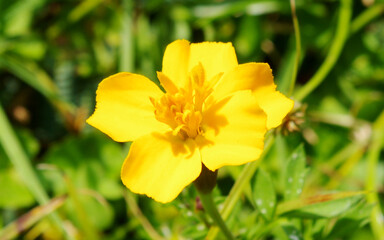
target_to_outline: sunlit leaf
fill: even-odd
[[[260,169],[259,170],[257,174],[257,175],[253,193],[254,200],[258,209],[262,215],[262,216],[268,220],[272,219],[274,214],[276,201],[276,195],[273,184],[270,177],[267,173]]]
[[[301,195],[304,186],[304,182],[307,171],[306,166],[305,168],[306,162],[306,157],[303,145],[300,145],[292,154],[286,168],[285,177],[285,181],[284,198],[286,201],[290,200],[295,199]]]
[[[341,238],[349,233],[352,233],[365,225],[369,223],[369,216],[371,215],[372,209],[374,206],[374,204],[369,204],[368,205],[366,201],[360,201],[357,205],[350,209],[347,213],[343,215],[341,219],[337,221],[332,230],[329,234],[329,238]]]
[[[286,234],[288,240],[302,240],[303,238],[303,237],[300,231],[293,225],[283,225],[282,227],[284,231]]]
[[[0,169],[0,183],[2,183],[0,194],[0,207],[5,208],[13,208],[26,207],[32,205],[35,201],[33,196],[13,168],[8,168],[6,169]]]
[[[331,218],[339,215],[345,212],[351,208],[361,200],[364,196],[364,192],[342,192],[338,193],[321,195],[294,200],[282,203],[278,208],[277,212],[279,215],[283,214],[290,217],[311,218]]]

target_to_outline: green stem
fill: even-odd
[[[40,205],[44,205],[49,203],[49,198],[38,178],[35,172],[31,163],[28,158],[15,134],[12,130],[12,127],[8,120],[4,111],[0,103],[0,127],[1,131],[0,138],[0,144],[3,148],[8,157],[21,177],[23,181],[37,201]],[[53,221],[59,228],[63,232],[66,239],[71,239],[71,236],[67,232],[65,228],[63,223],[56,213],[51,213],[50,216]]]
[[[340,55],[349,33],[349,29],[352,12],[352,0],[341,0],[340,15],[339,13],[338,23],[336,31],[336,35],[328,53],[324,61],[318,70],[312,78],[300,89],[296,92],[295,97],[296,101],[301,101],[305,98],[316,88],[322,83],[330,71],[335,65]]]
[[[295,35],[295,40],[296,50],[294,66],[292,73],[292,75],[291,82],[289,87],[288,96],[290,96],[292,94],[295,84],[297,76],[298,68],[300,62],[301,48],[301,43],[300,30],[296,13],[295,0],[291,0],[290,2],[291,6],[292,16],[293,23]]]
[[[235,239],[230,231],[226,225],[220,214],[217,209],[212,196],[212,192],[208,193],[205,193],[199,192],[200,199],[204,208],[204,209],[210,216],[221,230],[226,237],[227,239],[231,240]],[[212,239],[208,237],[207,235],[207,239]]]
[[[122,16],[122,20],[121,25],[122,23],[121,36],[121,51],[120,60],[119,71],[131,72],[134,68],[134,50],[133,45],[134,39],[133,22],[132,18],[133,14],[133,5],[134,1],[124,0],[123,3]]]
[[[351,24],[351,33],[355,33],[357,32],[363,27],[375,18],[383,14],[384,10],[384,5],[383,3],[379,3],[379,4],[372,5],[372,6],[368,8],[357,17],[355,18]]]
[[[373,126],[372,141],[367,155],[368,161],[368,170],[365,189],[371,193],[367,195],[367,202],[371,204],[375,204],[372,210],[371,217],[371,226],[375,239],[384,239],[384,223],[382,217],[382,212],[379,198],[377,192],[377,188],[376,183],[377,175],[378,163],[380,156],[380,152],[383,147],[384,143],[384,112],[383,110],[378,118],[375,122]]]
[[[164,239],[155,229],[144,215],[140,209],[131,193],[125,190],[124,191],[123,195],[124,197],[128,208],[134,217],[139,221],[143,228],[150,238],[150,239],[157,240],[162,240]]]
[[[263,153],[258,160],[248,164],[244,167],[239,177],[236,181],[224,203],[224,206],[221,212],[223,219],[226,220],[229,216],[235,205],[239,199],[243,190],[247,185],[262,161],[264,157],[270,149],[274,141],[274,135],[270,135],[265,138],[267,139]],[[207,239],[215,239],[217,235],[219,229],[216,227],[212,227],[207,235]]]

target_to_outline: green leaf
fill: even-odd
[[[11,50],[13,54],[14,53],[23,57],[26,58],[33,60],[38,60],[42,59],[47,49],[47,47],[45,43],[41,40],[36,38],[30,37],[32,38],[28,38],[17,40],[16,41],[11,38],[7,39],[9,47],[8,51]]]
[[[315,204],[304,208],[294,212],[292,214],[300,216],[308,217],[313,218],[331,218],[337,216],[346,211],[355,204],[358,203],[356,202],[362,198],[360,197],[354,197],[350,198],[342,199],[321,203]]]
[[[299,197],[303,189],[304,185],[304,181],[307,171],[305,166],[306,162],[306,156],[303,145],[300,145],[292,154],[286,168],[285,179],[285,185],[284,198],[286,201],[295,199]]]
[[[269,221],[273,218],[275,210],[276,200],[276,195],[273,184],[269,175],[269,174],[260,169],[257,174],[256,181],[253,194],[254,200],[258,209],[264,218]]]
[[[369,223],[369,217],[375,204],[368,204],[363,200],[358,203],[358,204],[343,215],[341,219],[339,219],[333,227],[327,238],[332,239],[341,239],[342,237],[352,233],[356,230],[360,228]]]
[[[302,240],[303,238],[303,237],[300,231],[293,225],[283,225],[282,227],[287,236],[287,239],[292,240]]]
[[[31,205],[35,202],[33,196],[28,189],[19,176],[13,168],[9,168],[7,169],[0,169],[0,183],[7,183],[2,185],[0,193],[0,208],[14,208],[27,207]]]
[[[371,215],[373,207],[377,204],[373,203],[369,204],[367,202],[363,200],[364,201],[359,202],[356,206],[346,213],[343,217],[345,218],[362,221],[369,219],[370,214]]]
[[[101,201],[94,196],[90,195],[79,194],[78,196],[82,206],[84,207],[84,210],[88,217],[91,222],[92,226],[97,228],[98,229],[104,229],[110,226],[113,220],[114,214],[113,210],[110,206],[105,200]],[[72,214],[75,215],[77,214]]]
[[[280,205],[277,211],[279,215],[282,214],[289,217],[310,218],[330,218],[335,217],[349,210],[355,206],[363,197],[365,192],[341,192],[339,193],[320,195],[315,196],[296,200],[292,201],[286,202]]]
[[[14,132],[22,148],[26,154],[30,159],[33,159],[37,154],[40,148],[38,141],[32,134],[31,132],[25,129],[16,128],[15,127]],[[0,159],[3,161],[0,161],[0,170],[5,169],[11,167],[11,163],[6,151],[3,147],[0,146]]]
[[[11,36],[25,35],[29,33],[31,29],[30,28],[34,18],[34,14],[44,2],[40,0],[20,0],[18,1],[11,1],[12,3],[6,11],[4,11],[2,18],[4,26],[2,26],[3,30],[6,35]]]
[[[182,235],[188,239],[204,239],[207,233],[203,224],[199,223],[201,224],[189,225],[183,230],[183,234]]]

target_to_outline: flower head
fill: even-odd
[[[130,73],[119,73],[106,78],[100,83],[97,92],[95,113],[86,121],[119,142],[133,141],[130,151],[124,162],[121,172],[122,181],[131,191],[149,196],[160,202],[171,202],[183,189],[197,178],[202,170],[202,163],[212,172],[225,165],[239,165],[256,160],[262,154],[265,133],[268,129],[277,127],[285,116],[293,108],[293,101],[287,98],[276,90],[271,69],[267,63],[256,63],[238,64],[235,52],[231,43],[207,42],[192,44],[185,40],[178,40],[167,46],[164,56],[162,72],[158,72],[158,78],[165,92],[144,76]]]

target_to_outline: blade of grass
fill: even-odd
[[[2,107],[0,103],[0,127],[1,131],[0,138],[0,144],[3,148],[8,157],[14,166],[16,170],[39,204],[42,205],[49,203],[49,198],[38,178],[28,158],[15,134],[13,131],[11,124],[10,124]],[[54,213],[50,213],[51,217],[55,224],[63,231],[64,235],[67,239],[71,239],[70,235],[67,233],[63,223],[59,217]]]
[[[357,32],[366,25],[374,19],[383,14],[384,10],[384,3],[379,3],[373,5],[364,11],[358,16],[350,23],[350,31],[347,30],[347,25],[344,26],[343,24],[348,22],[347,19],[351,13],[349,13],[351,10],[345,9],[343,15],[341,10],[340,12],[338,28],[339,29],[344,27],[344,31],[339,34],[336,34],[331,49],[322,65],[310,81],[311,83],[309,87],[305,86],[301,89],[295,94],[297,100],[301,101],[303,99],[319,85],[325,78],[328,73],[332,68],[340,54],[341,49],[338,49],[337,46],[341,46],[345,43],[346,38]],[[322,35],[326,36],[331,35],[331,31],[327,31],[327,32]],[[296,46],[297,44],[297,36],[296,38]],[[329,60],[333,61],[327,63]],[[348,35],[347,37],[343,35]],[[352,9],[352,7],[348,8]]]
[[[355,192],[343,192],[331,194],[318,195],[310,197],[296,199],[279,204],[276,211],[276,215],[281,215],[287,212],[305,207],[306,206],[312,205],[317,203],[321,203],[345,198],[367,194],[367,192],[362,191],[359,191]]]
[[[377,3],[364,10],[364,11],[354,19],[351,22],[350,26],[349,37],[359,31],[374,19],[378,17],[384,13],[384,4],[382,3]],[[325,45],[324,42],[327,42],[330,38],[331,40],[332,33],[332,29],[328,29],[323,33],[319,36],[317,40],[314,40],[320,45]]]
[[[366,185],[365,187],[366,191],[370,191],[374,193],[367,195],[367,203],[374,203],[375,205],[372,210],[370,223],[375,239],[384,239],[384,228],[383,213],[381,208],[380,203],[379,197],[377,193],[377,187],[376,183],[377,175],[378,163],[380,156],[381,149],[384,147],[384,111],[382,111],[380,115],[374,123],[373,126],[372,141],[369,148],[367,153],[368,167],[368,172],[366,176]]]
[[[131,193],[126,190],[125,189],[123,195],[129,210],[132,214],[140,223],[150,238],[156,240],[162,240],[164,239],[154,228],[145,216],[144,216],[136,202]]]
[[[384,3],[377,3],[379,4],[375,4],[368,8],[364,11],[357,17],[352,21],[351,26],[351,33],[355,33],[357,32],[375,18],[383,14],[384,12]]]
[[[0,68],[4,68],[18,78],[35,89],[50,101],[68,123],[72,121],[72,116],[74,113],[74,106],[62,100],[59,96],[57,87],[47,73],[32,62],[26,62],[16,58],[8,55],[2,54],[0,57]]]
[[[19,234],[27,229],[47,215],[51,213],[63,205],[68,196],[61,196],[50,200],[47,204],[36,207],[31,210],[16,220],[7,225],[5,228],[0,231],[0,240],[11,239],[17,237]]]
[[[58,91],[56,87],[53,82],[47,74],[32,63],[29,64],[21,61],[14,57],[8,55],[2,54],[0,57],[0,67],[4,68],[35,89],[48,99],[53,99],[57,98]]]
[[[305,98],[324,81],[325,78],[333,67],[334,67],[341,53],[347,39],[349,32],[350,28],[350,24],[352,12],[352,0],[341,0],[340,11],[336,30],[336,34],[333,41],[329,51],[324,61],[318,70],[312,78],[300,89],[293,95],[297,101],[301,101]]]
[[[132,72],[134,69],[134,50],[133,45],[134,47],[133,24],[132,18],[133,14],[133,1],[128,0],[124,0],[123,3],[122,15],[121,43],[121,50],[119,70],[120,71]]]
[[[295,64],[296,54],[295,45],[294,47],[291,43],[288,47],[282,58],[285,60],[281,62],[281,64],[280,68],[276,69],[276,74],[274,78],[277,86],[277,90],[281,92],[286,95],[288,95],[289,88],[291,83],[293,69]]]
[[[296,12],[295,0],[290,0],[291,9],[292,13],[292,17],[295,35],[295,42],[296,48],[295,57],[294,68],[293,66],[292,76],[289,88],[288,95],[289,96],[291,95],[294,89],[295,84],[297,76],[298,68],[300,63],[301,49],[301,43],[300,30],[298,22],[298,20]]]
[[[205,19],[218,19],[226,16],[230,16],[239,12],[245,11],[248,15],[256,16],[276,12],[286,12],[289,6],[286,2],[282,1],[270,1],[260,2],[236,1],[231,2],[224,2],[213,4],[204,4],[198,5],[191,9],[191,15],[196,18]]]
[[[81,3],[68,14],[68,20],[73,23],[78,21],[79,20],[88,13],[92,11],[94,9],[100,4],[104,2],[101,0],[84,0],[86,1],[81,1]]]

